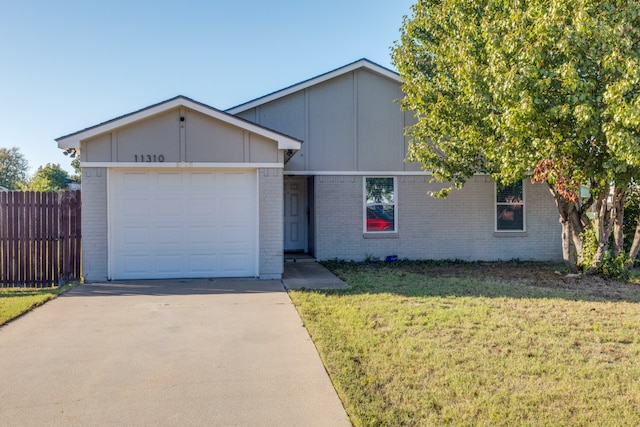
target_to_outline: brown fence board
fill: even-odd
[[[48,198],[46,197],[46,193],[40,193],[40,199],[39,204],[42,211],[38,222],[39,250],[39,254],[38,258],[41,262],[40,275],[40,283],[49,283],[49,271],[50,269],[47,260],[48,250],[47,252],[48,214]]]
[[[54,266],[53,258],[55,255],[53,252],[55,242],[54,238],[54,234],[57,235],[58,231],[54,227],[53,209],[55,206],[53,202],[53,196],[47,198],[46,202],[47,204],[46,216],[47,226],[47,233],[45,243],[45,247],[46,255],[44,261],[47,268],[47,281],[55,282],[55,275],[53,274]]]
[[[14,204],[15,202],[15,214],[17,221],[17,225],[15,238],[17,239],[17,257],[16,255],[17,273],[16,280],[20,283],[24,283],[24,256],[25,258],[24,247],[24,193],[15,193]]]
[[[6,213],[0,216],[0,265],[1,269],[0,274],[0,285],[3,287],[7,286],[9,282],[7,265],[9,265],[8,248],[9,250],[8,230],[9,226],[8,219],[8,215],[6,215],[8,208],[8,201],[9,193],[5,192],[0,192],[0,212]]]
[[[56,229],[52,229],[52,238],[54,242],[52,246],[53,278],[52,276],[54,282],[57,283],[60,281],[60,276],[62,265],[61,255],[60,250],[60,231],[59,227],[54,228]],[[60,212],[58,207],[59,199],[57,193],[54,198],[52,213],[53,219],[52,221],[54,225],[60,224]]]
[[[38,207],[34,205],[35,197],[33,192],[25,193],[25,219],[26,237],[25,242],[26,246],[25,255],[26,258],[25,263],[25,284],[32,287],[35,283],[36,265],[34,249],[35,249],[34,223],[35,217],[34,209]]]
[[[23,265],[22,270],[23,278],[22,282],[27,286],[30,286],[31,276],[30,272],[31,270],[31,240],[30,220],[31,222],[30,207],[31,198],[29,192],[24,192],[23,197],[22,211],[23,219],[23,231],[22,236],[23,252],[21,257],[23,261]]]
[[[11,199],[8,208],[8,212],[10,224],[9,225],[9,258],[9,280],[13,282],[17,281],[18,269],[17,263],[16,263],[19,243],[17,239],[15,238],[17,225],[18,224],[17,215],[18,209],[15,203],[15,195],[11,193]]]
[[[57,285],[61,281],[79,280],[81,275],[81,198],[80,191],[62,191],[58,193],[23,192],[0,192],[0,287],[22,286],[27,287],[39,287]]]

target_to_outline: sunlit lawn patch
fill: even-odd
[[[416,269],[416,265],[360,265],[335,263],[329,266],[352,287],[346,291],[328,292],[291,291],[290,295],[313,339],[355,426],[392,425],[597,425],[636,426],[640,417],[640,286],[632,285],[615,288],[615,302],[599,296],[604,292],[568,286],[530,285],[470,277],[445,277]]]
[[[32,288],[0,288],[0,325],[1,325],[18,316],[44,303],[49,300],[54,298],[70,289],[73,285],[63,285],[65,286],[42,288],[38,289]]]

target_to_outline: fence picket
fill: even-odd
[[[68,193],[59,194],[60,199],[59,200],[60,230],[60,246],[62,266],[61,271],[61,276],[62,280],[67,280],[67,278],[70,273],[69,244],[69,223],[70,219],[69,212],[69,200]]]
[[[31,245],[32,241],[31,220],[31,214],[32,192],[25,192],[23,201],[24,209],[24,232],[23,237],[25,250],[23,254],[24,264],[24,275],[23,282],[25,287],[32,286],[32,249]]]
[[[29,287],[39,287],[57,285],[61,280],[68,281],[81,279],[81,195],[79,190],[54,193],[26,192],[0,192],[0,287],[24,286]]]
[[[16,282],[17,268],[16,259],[17,249],[16,251],[17,242],[15,239],[15,231],[16,225],[15,214],[17,209],[15,206],[13,194],[11,192],[9,203],[7,208],[8,220],[9,221],[8,228],[8,254],[9,258],[8,263],[8,278],[10,283]]]
[[[0,211],[4,214],[0,214],[0,260],[1,276],[0,278],[2,287],[6,287],[9,283],[8,270],[9,261],[8,252],[8,215],[6,215],[8,208],[8,192],[0,192]]]
[[[49,193],[47,196],[47,220],[48,224],[47,231],[47,255],[48,277],[48,281],[56,283],[55,275],[56,265],[54,250],[57,240],[57,232],[55,229],[54,225],[56,221],[54,214],[57,210],[54,199],[57,195],[54,193]]]

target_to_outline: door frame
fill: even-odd
[[[309,205],[308,200],[309,194],[307,180],[307,176],[289,176],[285,175],[283,181],[283,246],[284,252],[297,252],[302,251],[305,253],[309,253]],[[301,214],[300,229],[302,244],[303,248],[287,248],[287,232],[288,228],[287,219],[287,192],[290,191],[287,185],[294,182],[298,183],[302,193],[302,197],[300,197],[301,208],[300,206]]]

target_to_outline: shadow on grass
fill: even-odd
[[[28,297],[30,296],[47,295],[45,294],[57,295],[61,293],[61,289],[58,287],[48,287],[46,288],[0,288],[0,298],[14,298],[18,296]]]
[[[34,288],[0,288],[0,327],[21,317],[35,308],[40,306],[73,288],[76,284],[72,283],[56,287]]]
[[[327,290],[322,293],[351,295],[356,294],[387,293],[411,297],[477,297],[500,298],[530,298],[563,299],[575,301],[617,302],[621,301],[635,303],[640,302],[640,284],[634,282],[609,279],[596,276],[570,276],[562,264],[512,261],[506,262],[421,261],[409,261],[403,260],[394,263],[376,262],[361,263],[334,261],[321,263],[348,284],[350,288],[343,290]]]

